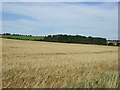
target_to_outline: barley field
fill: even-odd
[[[117,88],[118,86],[118,47],[110,46],[95,45],[75,44],[59,43],[36,41],[13,40],[11,40],[13,39],[2,39],[2,87],[5,88]]]

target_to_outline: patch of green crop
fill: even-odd
[[[108,74],[104,75],[106,74],[100,76],[93,79],[92,78],[90,79],[81,81],[74,86],[74,84],[67,84],[69,85],[65,87],[70,88],[70,87],[79,88],[104,88],[102,89],[107,88],[120,88],[120,80],[118,79],[118,75],[116,74],[114,74],[110,73],[112,74]]]
[[[0,37],[9,39],[13,39],[26,40],[39,41],[44,39],[44,37],[32,36],[21,36],[9,35],[0,35]]]

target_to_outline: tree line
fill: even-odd
[[[0,35],[6,35],[17,36],[31,36],[33,35],[28,35],[16,34],[7,33],[4,33]]]
[[[1,33],[2,37],[3,38],[16,39],[25,40],[40,41],[54,42],[69,43],[73,43],[88,44],[94,44],[101,45],[116,46],[120,46],[120,41],[112,40],[114,41],[108,40],[105,38],[98,37],[94,37],[88,36],[89,37],[78,35],[65,35],[67,34],[63,35],[61,34],[55,35],[41,36],[24,35],[18,34],[3,33],[2,35]]]
[[[49,35],[43,39],[46,41],[55,42],[69,43],[75,43],[88,44],[94,44],[103,45],[107,45],[107,41],[106,38],[94,37],[89,36],[89,37],[78,35],[65,35],[59,34],[61,35]]]

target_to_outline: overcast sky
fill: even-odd
[[[71,2],[67,3],[69,2],[33,2],[18,2],[4,2],[2,5],[2,15],[3,27],[2,32],[4,33],[6,32],[23,34],[40,35],[40,36],[52,34],[63,34],[80,35],[91,36],[100,37],[104,37],[108,39],[118,39],[118,3],[116,2]]]

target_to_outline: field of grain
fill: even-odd
[[[48,42],[32,41],[16,40],[6,39],[2,39],[2,87],[5,88],[92,88],[113,88],[118,87],[118,47],[110,46],[91,45],[79,44],[56,43]]]

